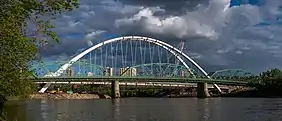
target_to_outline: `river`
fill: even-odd
[[[13,119],[17,119],[17,121],[282,121],[282,98],[210,98],[206,99],[188,98],[123,98],[114,100],[109,99],[87,100],[29,100],[25,102],[10,102],[6,104],[4,109],[7,113],[6,116],[10,119],[7,121],[13,121]]]

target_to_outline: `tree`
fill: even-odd
[[[32,61],[36,60],[36,61],[40,60],[40,56],[38,52],[39,47],[43,44],[51,40],[59,41],[59,40],[55,32],[51,31],[54,26],[53,21],[55,17],[65,11],[70,11],[74,8],[78,8],[78,0],[1,0],[0,3],[0,69],[0,95],[7,96],[18,96],[23,97],[28,95],[33,89],[32,84],[28,79],[32,72],[31,72],[30,68]]]
[[[264,72],[257,76],[253,76],[248,79],[249,80],[248,86],[252,87],[256,87],[259,90],[266,90],[274,92],[280,92],[280,89],[282,92],[282,71],[276,68],[274,69],[268,70],[265,72]]]
[[[261,75],[260,73],[260,76],[262,80],[262,85],[263,85],[268,88],[273,90],[282,89],[282,74],[281,70],[274,68],[276,69],[272,69],[262,73]]]

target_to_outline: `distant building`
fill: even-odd
[[[137,69],[135,68],[125,67],[127,68],[120,68],[118,72],[119,76],[136,76],[137,74]]]
[[[106,67],[105,71],[104,72],[104,76],[114,76],[114,69],[109,67]]]
[[[87,75],[88,76],[93,76],[93,73],[92,72],[88,72]]]
[[[75,76],[75,70],[72,68],[68,69],[66,71],[66,76]]]
[[[190,76],[190,72],[189,74],[188,70],[181,70],[180,72],[180,76],[183,77],[185,77]]]

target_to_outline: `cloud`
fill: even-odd
[[[127,5],[134,6],[139,6],[141,5],[145,7],[155,7],[157,6],[161,8],[161,9],[165,9],[168,14],[179,15],[186,13],[188,11],[192,11],[196,9],[200,5],[205,5],[209,3],[209,0],[177,0],[177,2],[169,0],[118,0]]]
[[[235,27],[237,28],[251,26],[261,22],[261,19],[259,15],[259,10],[257,6],[245,5],[229,8],[230,4],[230,0],[211,0],[208,6],[204,5],[198,5],[197,9],[193,11],[188,11],[182,15],[170,15],[166,17],[156,15],[157,12],[166,12],[166,10],[159,7],[145,7],[135,14],[131,16],[115,20],[116,27],[124,29],[133,30],[130,28],[138,28],[140,32],[145,33],[150,33],[162,35],[166,35],[173,36],[179,39],[192,38],[203,38],[207,40],[218,40],[221,35],[223,31],[232,31]],[[244,22],[243,24],[240,22]]]
[[[96,31],[91,32],[87,34],[86,34],[85,38],[87,42],[88,47],[89,46],[93,46],[93,42],[92,41],[99,35],[107,31],[102,30],[98,30]]]
[[[199,23],[195,20],[185,16],[172,16],[162,19],[161,18],[161,17],[154,16],[154,12],[165,11],[162,9],[156,9],[154,10],[150,8],[145,8],[141,10],[136,14],[129,18],[127,18],[119,19],[115,21],[115,25],[119,28],[121,28],[125,26],[136,26],[140,27],[141,31],[159,34],[167,34],[181,38],[181,39],[186,37],[197,36],[209,38],[217,38],[217,33],[210,27],[204,24]]]
[[[70,56],[76,53],[79,49],[88,47],[108,38],[104,35],[113,35],[117,36],[130,35],[135,35],[146,36],[162,40],[174,46],[178,45],[180,41],[186,41],[185,46],[185,53],[192,57],[201,65],[209,69],[217,66],[223,68],[243,68],[255,71],[262,71],[269,67],[282,67],[281,63],[282,41],[281,42],[282,34],[281,22],[282,12],[281,10],[282,0],[256,0],[260,3],[248,2],[235,4],[234,1],[226,0],[181,0],[174,2],[167,0],[118,0],[85,0],[80,3],[81,7],[77,10],[64,14],[55,21],[57,26],[54,30],[61,36],[61,43],[52,47],[48,45],[43,48],[41,53],[46,57],[52,57],[61,55]]]

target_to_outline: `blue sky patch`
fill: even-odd
[[[264,0],[231,0],[230,7],[234,6],[238,6],[246,4],[255,5],[260,6],[264,4]]]

